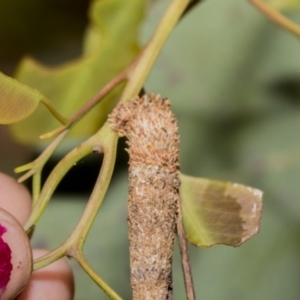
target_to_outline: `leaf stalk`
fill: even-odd
[[[284,29],[288,31],[293,34],[299,38],[300,38],[300,26],[286,17],[278,11],[267,4],[264,1],[260,0],[250,0],[248,1],[252,4],[266,16],[272,21]]]
[[[189,5],[189,0],[173,0],[167,10],[165,14],[145,49],[142,54],[141,58],[130,76],[129,81],[124,90],[119,101],[124,103],[139,94],[139,92],[142,88],[153,66],[167,39],[176,25],[185,9]]]

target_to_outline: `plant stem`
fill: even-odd
[[[43,187],[39,198],[35,205],[31,214],[25,225],[25,230],[26,230],[36,223],[42,214],[48,203],[55,189],[61,180],[73,165],[81,159],[91,153],[93,148],[98,142],[98,136],[101,135],[101,130],[79,146],[74,149],[70,152],[58,163],[49,176],[46,181]]]
[[[109,82],[99,91],[98,91],[96,95],[95,95],[76,112],[73,114],[66,125],[62,126],[40,136],[41,139],[47,139],[52,137],[60,133],[74,125],[74,123],[78,121],[82,118],[109,93],[118,85],[122,82],[126,80],[130,71],[136,63],[138,58],[137,58],[124,70],[115,77]]]
[[[37,201],[39,197],[41,186],[41,170],[39,170],[39,171],[33,174],[32,187],[32,205],[34,206]]]
[[[82,251],[82,248],[90,228],[94,220],[105,195],[110,182],[114,167],[116,152],[117,136],[114,132],[110,131],[105,138],[99,141],[102,145],[101,147],[104,153],[104,158],[99,175],[95,184],[95,186],[88,203],[79,222],[68,239],[63,244],[53,251],[38,259],[34,263],[34,270],[44,267],[65,255],[67,253],[68,256],[76,258],[79,250]],[[104,131],[109,129],[106,124]]]
[[[53,251],[40,258],[34,262],[34,270],[44,267],[66,255],[75,258],[79,264],[104,292],[113,300],[121,300],[120,296],[93,270],[82,254],[82,249],[87,236],[98,211],[102,203],[110,182],[114,167],[118,137],[116,133],[111,130],[107,122],[102,128],[97,136],[99,140],[93,139],[93,142],[97,144],[98,148],[101,148],[104,154],[104,158],[98,178],[95,184],[95,186],[88,203],[80,220],[70,236],[63,244]]]
[[[67,134],[69,130],[65,130],[51,142],[39,157],[32,162],[28,164],[19,167],[14,170],[17,173],[22,172],[29,169],[30,170],[18,179],[18,182],[22,182],[28,178],[33,175],[33,182],[32,186],[33,196],[33,204],[34,206],[37,201],[39,197],[41,186],[41,175],[42,169],[47,161],[64,138]]]
[[[77,241],[77,249],[81,249],[83,246],[86,238],[98,211],[102,203],[108,188],[113,173],[116,156],[116,152],[118,137],[118,135],[110,129],[108,123],[106,123],[101,130],[105,137],[104,139],[99,140],[99,145],[101,142],[101,147],[104,154],[104,157],[100,172],[89,200],[87,205],[80,220],[77,225],[70,238]]]
[[[265,3],[261,0],[249,0],[250,4],[251,3],[263,13],[271,20],[284,29],[287,30],[298,37],[299,39],[300,35],[300,26],[286,17],[276,10],[272,8],[272,7]]]
[[[80,254],[74,259],[76,259],[78,263],[87,274],[93,279],[96,284],[102,288],[102,289],[110,299],[115,300],[122,300],[122,298],[111,288],[109,286],[95,271],[90,265],[87,260],[86,260],[82,254]]]
[[[69,120],[70,119],[66,118],[59,113],[50,101],[46,98],[42,98],[41,101],[47,108],[56,119],[61,123],[65,125],[68,124]]]
[[[181,256],[181,260],[184,278],[185,288],[186,290],[187,300],[194,300],[197,298],[196,297],[193,280],[192,273],[189,256],[186,238],[181,209],[181,206],[179,202],[178,214],[177,223],[177,231],[178,237]]]
[[[191,3],[187,0],[173,0],[170,6],[158,27],[155,33],[145,51],[141,57],[141,62],[138,63],[138,67],[133,71],[133,75],[129,83],[126,87],[121,97],[121,102],[127,101],[126,99],[130,98],[138,94],[139,91],[142,87],[147,77],[165,42],[180,18],[190,3],[192,8],[197,3],[201,0],[193,0]],[[69,119],[65,118],[57,111],[49,100],[45,98],[41,100],[43,103],[56,118],[64,125],[52,131],[40,136],[41,139],[45,139],[50,138],[57,134],[61,133],[67,126],[68,128],[85,115],[89,111],[114,88],[128,77],[129,73],[136,64],[140,57],[139,55],[132,64],[114,78],[105,86],[89,101],[82,107]]]
[[[125,70],[120,73],[103,87],[99,92],[80,109],[70,118],[71,124],[72,124],[76,121],[81,118],[95,106],[101,100],[111,91],[118,85],[122,82],[126,80],[129,73],[132,68],[136,62],[136,58]]]
[[[33,271],[35,271],[45,267],[58,260],[66,255],[68,245],[67,242],[66,242],[54,250],[35,260],[34,259],[33,266]]]
[[[125,88],[120,98],[120,102],[125,102],[129,100],[133,97],[137,95],[141,89],[157,58],[162,48],[170,34],[180,18],[185,9],[189,3],[189,0],[173,0],[167,10],[150,41],[146,47],[139,61],[130,78],[128,83]]]

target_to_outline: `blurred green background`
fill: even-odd
[[[240,248],[219,246],[209,249],[190,247],[195,286],[198,298],[208,300],[235,300],[246,299],[291,300],[300,299],[299,281],[300,277],[300,153],[300,41],[278,28],[267,20],[244,0],[207,0],[198,6],[181,21],[162,52],[145,86],[147,90],[170,98],[179,123],[181,140],[181,168],[184,173],[195,176],[234,181],[256,187],[264,191],[264,210],[260,233]],[[86,13],[89,1],[81,0],[13,0],[0,0],[0,70],[11,75],[22,55],[29,54],[48,64],[57,64],[76,57],[81,53],[81,41],[87,21]],[[127,196],[126,175],[126,157],[120,146],[118,162],[111,187],[85,246],[85,252],[89,260],[102,277],[125,299],[131,299],[129,283],[129,259],[126,222],[126,200]],[[85,205],[99,167],[96,158],[91,157],[76,165],[67,177],[70,185],[61,186],[39,223],[33,241],[34,247],[46,247],[52,249],[60,244],[69,234],[76,223]],[[20,145],[12,139],[7,128],[2,126],[0,130],[0,170],[13,175],[13,168],[32,159],[38,150],[30,146]],[[71,262],[74,268],[77,287],[75,300],[108,299],[75,263]],[[153,1],[148,13],[147,21],[141,33],[142,40],[149,36],[166,6],[167,1]],[[179,256],[177,250],[174,261],[174,287],[176,300],[185,299]],[[300,23],[300,9],[286,13],[289,17]],[[89,180],[78,190],[80,183]],[[57,162],[57,155],[51,163]]]

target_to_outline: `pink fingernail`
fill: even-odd
[[[2,298],[1,297],[4,293],[9,282],[11,273],[13,268],[11,261],[12,256],[11,255],[11,250],[7,243],[2,239],[2,235],[7,232],[6,228],[0,224],[0,299]]]

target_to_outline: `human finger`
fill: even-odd
[[[0,208],[0,300],[10,300],[21,292],[27,283],[31,274],[32,266],[32,253],[29,240],[21,224],[8,212]]]
[[[27,189],[21,184],[16,181],[16,180],[5,174],[0,172],[0,208],[4,209],[14,216],[23,226],[28,218],[31,212],[31,197]]]
[[[33,272],[28,284],[24,290],[16,300],[69,300],[73,299],[74,291],[74,283],[73,274],[71,269],[69,265],[65,259],[61,259],[39,270]],[[44,255],[49,251],[42,249],[33,249],[33,255],[34,259],[35,259]]]
[[[25,223],[30,214],[31,208],[31,198],[29,193],[25,187],[10,177],[0,172],[0,223],[5,225],[5,229],[0,232],[0,278],[7,278],[1,283],[0,279],[0,300],[10,299],[21,291],[28,280],[31,272],[32,257],[31,256],[31,250],[28,239],[22,227],[11,214],[15,215],[18,220],[21,224]],[[24,300],[47,299],[67,300],[72,299],[74,291],[74,287],[72,271],[65,260],[60,260],[44,268],[32,273],[29,283],[17,299]],[[34,250],[34,258],[44,255],[47,250]],[[6,266],[6,275],[1,274],[1,264]],[[24,264],[22,270],[15,260],[16,258]],[[22,253],[29,253],[26,258],[22,258]],[[7,218],[11,221],[9,223],[5,223]],[[17,249],[23,249],[20,254]],[[3,246],[1,249],[1,240]],[[16,228],[20,230],[12,230]]]

